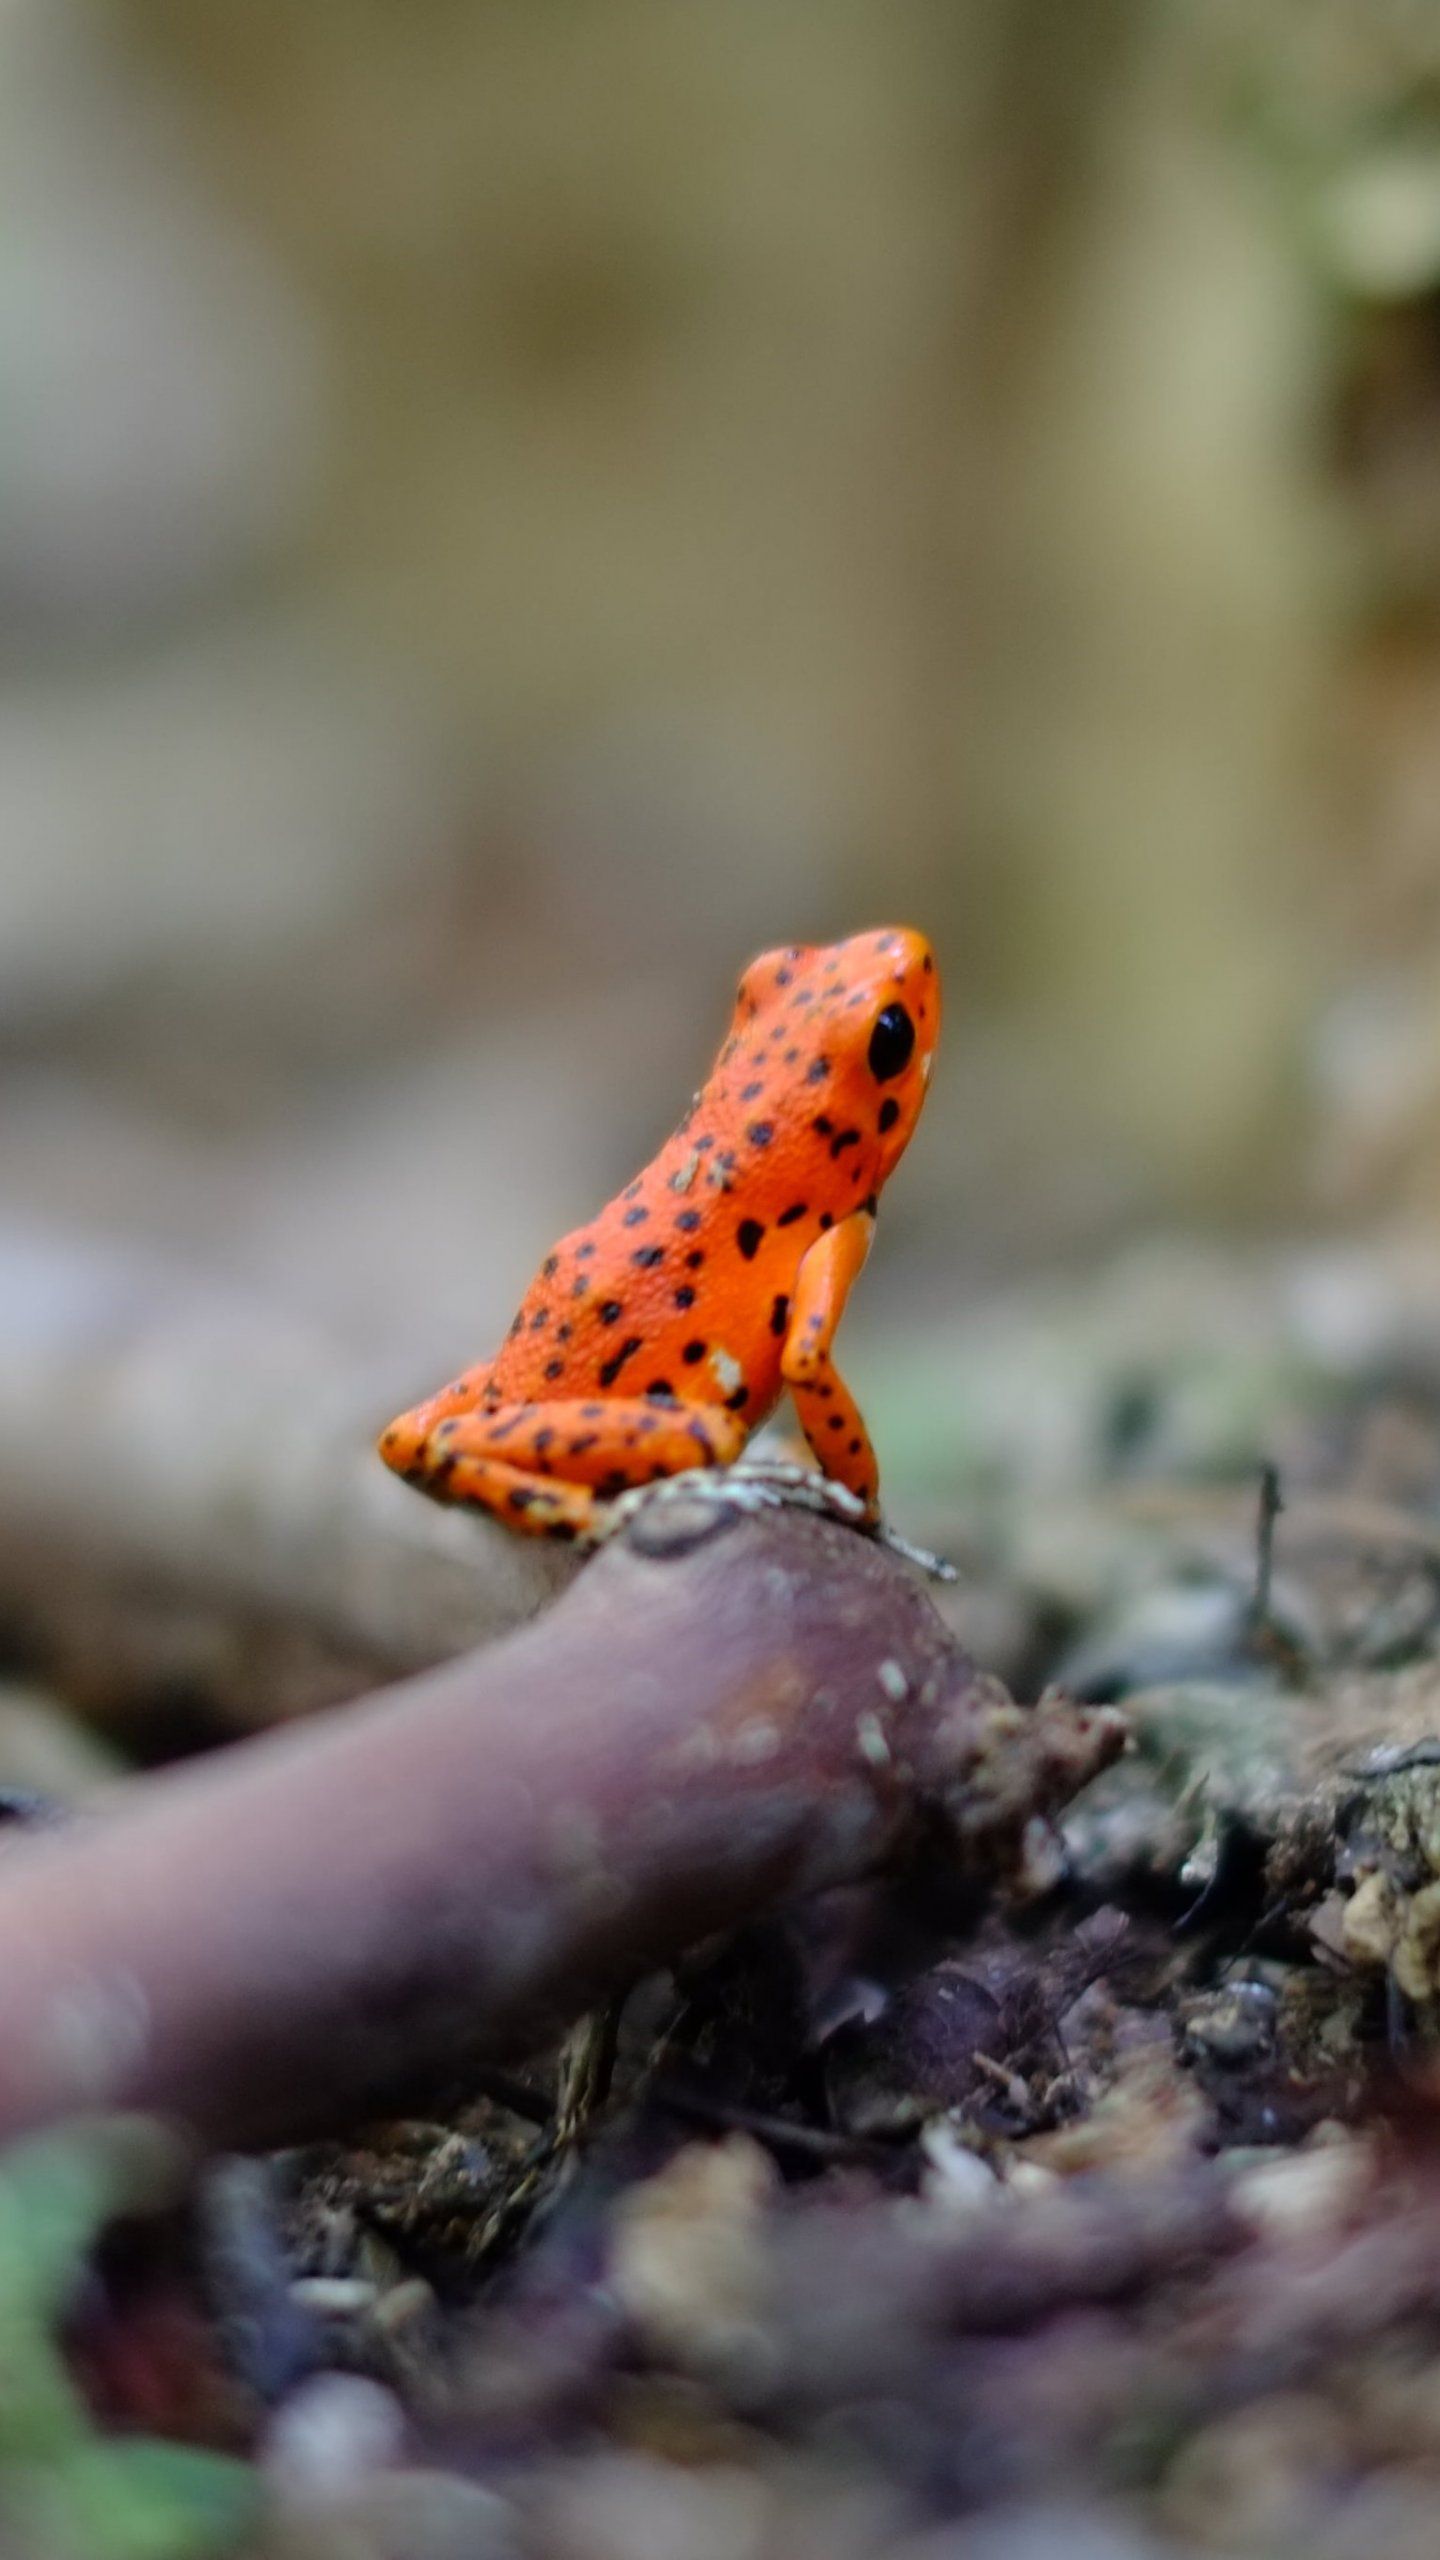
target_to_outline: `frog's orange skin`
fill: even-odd
[[[437,1500],[477,1505],[525,1532],[572,1538],[597,1527],[597,1507],[625,1490],[689,1468],[730,1464],[787,1387],[821,1470],[858,1494],[874,1517],[878,1472],[864,1423],[831,1358],[834,1333],[871,1241],[878,1195],[908,1142],[922,1107],[941,1018],[938,978],[930,946],[918,932],[897,928],[864,933],[831,946],[778,950],[756,959],[742,976],[729,1033],[708,1081],[660,1153],[593,1222],[568,1234],[544,1260],[498,1354],[393,1422],[378,1450],[391,1468]]]

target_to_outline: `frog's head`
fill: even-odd
[[[805,1096],[815,1128],[826,1137],[839,1165],[851,1149],[851,1172],[864,1165],[867,1191],[878,1191],[906,1147],[923,1105],[940,1026],[940,979],[927,938],[907,927],[879,928],[828,946],[793,947],[764,954],[747,967],[738,990],[736,1029],[753,1024],[786,1060],[792,1048],[800,1054],[787,1070]]]

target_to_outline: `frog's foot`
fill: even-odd
[[[955,1566],[903,1537],[870,1511],[864,1500],[850,1489],[804,1464],[777,1458],[740,1459],[726,1468],[695,1468],[629,1491],[599,1508],[589,1543],[601,1543],[622,1529],[649,1505],[699,1497],[752,1513],[786,1507],[803,1509],[860,1531],[938,1581],[953,1582],[958,1578]]]

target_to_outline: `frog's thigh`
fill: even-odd
[[[801,1429],[825,1474],[845,1485],[873,1509],[878,1495],[878,1467],[861,1414],[832,1357],[832,1343],[850,1291],[866,1257],[873,1232],[873,1217],[860,1210],[823,1235],[805,1256],[797,1276],[781,1361],[782,1374],[789,1389]]]
[[[463,1470],[476,1461],[498,1461],[511,1472],[546,1483],[594,1489],[606,1497],[685,1469],[728,1464],[738,1455],[748,1435],[745,1423],[721,1406],[610,1396],[517,1403],[446,1417],[429,1435],[418,1458],[426,1487],[448,1500],[487,1499],[465,1490]]]

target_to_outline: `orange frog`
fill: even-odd
[[[388,1466],[438,1501],[476,1505],[523,1532],[575,1539],[603,1527],[602,1507],[627,1491],[692,1468],[729,1466],[786,1389],[824,1476],[839,1482],[877,1519],[877,1466],[865,1426],[831,1355],[836,1329],[871,1242],[879,1193],[907,1145],[923,1104],[939,1028],[940,996],[932,950],[920,933],[899,928],[866,932],[829,947],[795,947],[761,955],[743,973],[728,1035],[707,1084],[651,1164],[591,1223],[568,1234],[543,1261],[499,1352],[390,1425],[377,1445]]]

